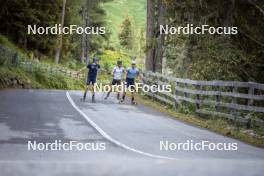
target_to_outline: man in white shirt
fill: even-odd
[[[123,75],[125,71],[124,67],[122,65],[122,61],[118,60],[117,62],[117,66],[115,67],[114,68],[112,73],[113,75],[113,79],[111,85],[120,85],[122,80]],[[107,93],[107,97],[106,95],[105,100],[108,98],[112,90],[112,89]],[[120,94],[118,91],[117,95],[117,99],[119,100]]]

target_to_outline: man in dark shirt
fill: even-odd
[[[83,97],[83,101],[85,101],[87,92],[89,88],[90,85],[92,85],[92,102],[95,102],[95,97],[94,84],[96,83],[96,79],[99,68],[100,70],[99,60],[98,58],[94,58],[93,61],[93,63],[88,64],[87,67],[89,69],[86,83],[86,87]]]

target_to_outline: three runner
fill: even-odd
[[[135,88],[135,80],[136,78],[140,78],[140,76],[138,68],[136,68],[136,62],[134,59],[132,62],[131,67],[126,70],[124,68],[122,64],[122,61],[118,60],[116,65],[118,66],[114,67],[112,74],[113,74],[113,79],[111,85],[121,85],[122,83],[122,79],[125,72],[126,72],[126,81],[125,86],[131,91],[132,97],[131,102],[132,104],[136,104],[135,97],[134,98]],[[99,68],[100,70],[99,59],[94,57],[93,62],[94,63],[88,64],[87,68],[89,69],[87,79],[86,86],[87,84],[82,100],[85,101],[87,92],[88,90],[90,85],[92,85],[92,102],[95,102],[95,94],[94,85],[96,82],[97,75]],[[124,102],[126,95],[126,91],[124,91],[123,94],[122,98],[119,102],[121,103]],[[112,86],[111,88],[104,99],[106,100],[109,96],[112,90]],[[117,96],[118,101],[120,97],[120,92],[118,92]]]

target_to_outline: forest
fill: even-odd
[[[82,64],[94,55],[110,52],[114,53],[114,57],[121,56],[127,59],[136,56],[143,69],[183,78],[188,78],[198,80],[230,80],[259,82],[263,84],[264,50],[264,2],[259,0],[150,0],[133,2],[128,0],[117,8],[117,0],[102,0],[98,1],[88,0],[7,0],[1,0],[0,19],[1,23],[0,28],[1,36],[13,42],[16,46],[24,51],[29,58],[36,58],[41,61],[54,60],[55,65],[72,62],[76,64]],[[64,26],[72,25],[101,27],[106,25],[106,33],[101,35],[27,35],[27,25],[34,25],[41,26],[53,26],[58,23]],[[159,33],[160,25],[177,26],[184,26],[188,24],[199,26],[205,24],[217,27],[237,27],[239,33],[235,35],[213,35],[209,34],[197,35],[188,35],[182,34],[176,35]],[[110,68],[112,63],[105,62],[105,66]],[[143,14],[136,11],[138,9],[142,10]]]
[[[255,0],[223,0],[219,1],[203,0],[198,1],[194,0],[162,0],[154,1],[148,0],[148,20],[147,37],[148,41],[147,52],[147,67],[152,70],[170,72],[179,77],[204,80],[232,80],[262,82],[263,84],[264,44],[263,22],[264,16],[264,5],[263,1]],[[191,24],[198,26],[203,24],[207,24],[213,26],[224,26],[229,27],[234,26],[238,28],[238,35],[191,35],[159,35],[157,31],[159,30],[158,26],[164,24],[172,26]]]

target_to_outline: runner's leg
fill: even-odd
[[[96,101],[95,100],[94,85],[93,87],[92,85],[92,102]]]
[[[92,82],[92,102],[95,102],[95,88],[96,80],[95,78]]]
[[[117,100],[121,99],[120,98],[120,93],[118,89],[117,91]],[[121,85],[121,80],[118,80],[117,83],[117,85]]]
[[[136,104],[135,99],[135,82],[133,82],[131,93],[132,94],[131,101],[132,104]]]
[[[104,99],[106,100],[109,96],[112,90],[112,87],[114,80],[113,80],[110,86],[110,90],[109,91]]]
[[[85,89],[83,97],[83,101],[85,101],[88,89],[89,89],[89,85],[87,85]]]
[[[130,83],[128,79],[127,77],[126,79],[125,86],[126,88],[124,89],[123,95],[121,101],[122,103],[125,99],[126,95],[126,89],[127,87],[128,89],[130,85]]]

